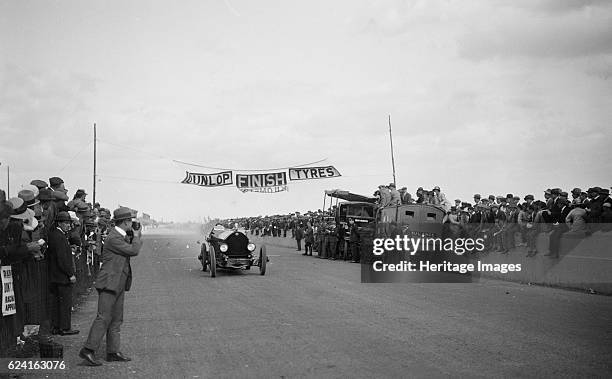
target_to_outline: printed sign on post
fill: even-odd
[[[0,271],[2,287],[2,315],[5,316],[12,315],[16,313],[16,304],[14,291],[13,287],[12,270],[11,266],[9,265],[7,266],[1,266]]]

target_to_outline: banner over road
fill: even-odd
[[[341,175],[337,169],[333,166],[323,166],[319,167],[304,167],[300,168],[294,167],[281,172],[246,174],[235,174],[235,186],[243,192],[258,192],[273,193],[287,191],[288,176],[291,181],[300,180],[304,180],[340,177]],[[234,184],[233,179],[233,171],[227,171],[209,174],[201,173],[195,173],[186,171],[186,177],[180,182],[184,184],[191,184],[204,187],[216,187]],[[258,189],[266,189],[265,191]]]
[[[185,179],[180,183],[190,184],[207,187],[212,187],[229,185],[233,184],[232,179],[232,171],[228,171],[216,173],[209,174],[197,173],[192,173],[187,171]]]
[[[337,169],[333,166],[326,166],[322,167],[315,167],[293,168],[289,168],[289,176],[290,180],[297,180],[320,179],[336,177],[340,177],[341,175]]]

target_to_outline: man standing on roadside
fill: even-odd
[[[71,329],[71,319],[72,297],[73,286],[76,281],[73,263],[72,251],[69,243],[67,233],[72,229],[72,221],[70,215],[66,212],[61,211],[56,218],[56,228],[50,230],[48,237],[48,248],[47,252],[48,262],[49,281],[51,284],[51,292],[53,295],[54,309],[54,313],[51,318],[53,330],[53,334],[69,335],[78,334],[80,331]]]
[[[87,361],[90,366],[100,366],[94,355],[100,345],[102,339],[106,334],[106,360],[123,362],[132,360],[120,353],[120,328],[123,318],[124,293],[130,289],[132,278],[130,262],[130,257],[138,255],[142,245],[140,227],[137,231],[132,228],[132,213],[129,208],[121,207],[114,211],[113,218],[116,226],[110,230],[106,239],[102,255],[102,266],[97,276],[95,286],[99,293],[97,315],[90,329],[88,339],[79,353],[80,357]],[[133,237],[128,236],[128,232],[133,232]]]

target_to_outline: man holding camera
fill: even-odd
[[[113,218],[115,227],[110,230],[106,239],[102,254],[102,266],[97,276],[95,285],[99,295],[97,315],[90,329],[87,341],[79,353],[80,357],[87,361],[90,366],[101,366],[94,354],[106,334],[106,361],[126,362],[132,360],[119,352],[120,342],[120,328],[123,318],[124,293],[130,289],[132,278],[130,262],[130,257],[137,256],[142,246],[140,225],[132,222],[132,213],[129,208],[121,207],[114,211]]]

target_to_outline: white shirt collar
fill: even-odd
[[[115,226],[115,230],[120,233],[124,238],[127,234],[125,231],[117,226]]]

